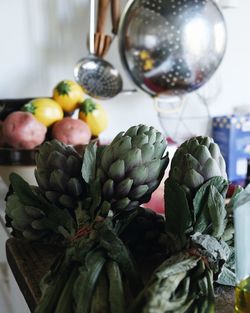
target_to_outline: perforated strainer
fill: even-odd
[[[95,23],[95,0],[90,0],[90,21],[89,44],[89,56],[82,59],[77,63],[74,70],[74,74],[76,82],[80,84],[83,88],[86,93],[93,97],[102,99],[106,99],[111,98],[115,96],[121,92],[122,88],[122,80],[118,70],[113,67],[110,63],[103,59],[99,58],[95,55],[94,43]]]

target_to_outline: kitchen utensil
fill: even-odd
[[[112,28],[112,33],[115,35],[117,35],[119,26],[120,16],[121,9],[120,6],[120,0],[111,0],[111,10]]]
[[[95,98],[106,99],[111,98],[117,95],[122,89],[122,80],[118,70],[113,67],[110,63],[102,59],[95,56],[94,45],[94,39],[95,17],[95,0],[90,0],[90,22],[89,45],[89,56],[82,59],[77,63],[74,70],[74,74],[76,82],[80,84],[86,93]]]
[[[95,54],[98,56],[103,58],[108,51],[110,47],[110,46],[117,34],[119,24],[121,7],[120,9],[120,0],[111,0],[111,13],[112,28],[112,32],[113,36],[111,37],[110,35],[104,34],[105,22],[106,15],[108,7],[109,2],[110,0],[99,0],[98,17],[97,30],[95,34]]]
[[[97,27],[95,35],[95,55],[99,57],[103,58],[108,51],[112,41],[112,39],[110,35],[105,34],[105,23],[108,10],[110,2],[110,0],[99,0],[98,3],[98,12]]]
[[[206,83],[216,70],[223,59],[226,45],[226,25],[222,14],[217,5],[211,0],[181,0],[177,1],[169,0],[133,0],[128,3],[122,14],[119,30],[119,48],[122,63],[130,76],[137,86],[150,95],[164,97],[170,95],[181,95],[196,90]]]

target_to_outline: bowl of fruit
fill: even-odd
[[[81,154],[84,148],[90,141],[98,142],[98,135],[108,127],[108,118],[107,113],[103,106],[91,98],[86,97],[80,85],[70,80],[63,80],[55,86],[51,97],[44,97],[0,100],[0,175],[6,184],[10,184],[8,179],[10,172],[15,172],[19,174],[30,183],[36,184],[34,173],[36,152],[45,141],[49,141],[55,139],[67,145],[73,146]]]

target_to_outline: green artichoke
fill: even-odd
[[[74,235],[76,230],[76,226],[75,221],[68,210],[65,208],[59,208],[49,202],[44,196],[39,187],[35,186],[30,186],[22,177],[15,173],[11,173],[10,178],[10,189],[6,196],[6,227],[12,227],[14,236],[24,238],[30,241],[40,241],[52,242],[57,240],[64,241]]]
[[[73,209],[76,207],[78,199],[80,199],[85,189],[85,183],[82,177],[81,172],[82,160],[80,156],[73,147],[64,144],[56,140],[48,141],[41,145],[36,156],[36,164],[35,175],[38,185],[44,193],[48,200],[55,204],[69,209]]]
[[[214,313],[214,307],[213,273],[205,264],[203,260],[197,256],[193,256],[187,253],[181,253],[171,257],[161,264],[154,272],[145,287],[132,304],[128,311],[130,313],[136,313],[140,312],[147,313],[158,313],[162,312],[169,313],[199,313],[201,312]]]
[[[26,239],[30,241],[53,241],[58,240],[60,236],[52,231],[53,224],[47,218],[46,214],[40,209],[34,206],[24,205],[20,200],[17,194],[13,193],[7,197],[6,202],[6,226],[13,228],[13,236]],[[35,187],[32,188],[36,189]]]
[[[148,202],[152,193],[158,186],[163,176],[169,161],[168,154],[166,151],[167,145],[166,140],[163,135],[154,128],[144,125],[130,127],[126,132],[119,133],[111,143],[103,150],[97,166],[96,178],[100,181],[102,200],[110,203],[111,210],[114,212],[128,211],[137,207],[142,203]]]
[[[227,180],[226,168],[224,159],[221,153],[218,145],[214,142],[212,138],[205,136],[197,136],[199,137],[194,137],[186,141],[177,149],[171,162],[171,166],[169,176],[172,179],[180,185],[189,193],[193,191],[198,189],[201,185],[211,178],[216,176],[220,176]]]

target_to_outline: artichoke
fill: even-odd
[[[52,242],[58,239],[62,242],[71,237],[75,234],[76,228],[75,221],[68,210],[65,208],[59,208],[49,202],[42,193],[39,187],[35,186],[30,186],[22,177],[15,173],[11,173],[10,178],[10,189],[6,196],[6,227],[12,227],[14,236],[24,238],[30,241],[48,241]]]
[[[224,159],[221,153],[218,145],[214,142],[212,138],[205,136],[197,136],[199,137],[194,137],[186,141],[177,149],[171,162],[171,166],[170,170],[169,177],[183,187],[186,191],[188,193],[198,189],[201,185],[211,178],[216,176],[220,176],[227,180],[226,168]]]
[[[227,222],[227,212],[225,208],[225,198],[229,184],[226,173],[225,162],[218,146],[211,137],[194,137],[184,142],[176,151],[171,162],[171,166],[169,176],[165,182],[165,192],[166,224],[169,231],[185,240],[185,234],[197,232],[211,235],[218,239],[222,238]]]
[[[43,223],[43,219],[45,216],[43,212],[39,209],[35,207],[30,206],[26,206],[21,203],[17,195],[13,194],[8,197],[6,205],[6,218],[5,216],[7,222],[6,227],[13,227],[13,233],[15,237],[19,237],[24,238],[30,241],[38,240],[42,240],[50,235],[50,231]],[[38,228],[38,224],[40,227]]]
[[[13,236],[26,239],[30,241],[53,241],[58,240],[60,236],[52,231],[53,224],[47,218],[46,214],[40,209],[34,206],[28,205],[24,205],[20,200],[16,193],[12,193],[7,197],[6,202],[6,226],[13,228]]]
[[[222,156],[219,148],[210,137],[200,137],[192,138],[183,143],[176,151],[172,160],[169,176],[165,182],[165,194],[166,224],[168,230],[179,237],[184,244],[185,240],[185,234],[191,234],[195,232],[199,232],[203,234],[209,234],[219,239],[223,236],[227,223],[227,212],[225,206],[225,201],[227,190],[229,185],[225,168],[225,162]]]
[[[144,125],[138,125],[130,128],[125,132],[119,133],[110,144],[102,152],[97,166],[96,177],[100,181],[102,201],[109,202],[111,210],[116,213],[133,209],[137,207],[142,203],[148,202],[152,193],[158,186],[163,176],[169,160],[168,155],[165,151],[167,147],[166,140],[163,135],[154,128]]]
[[[73,147],[64,144],[56,140],[48,141],[41,145],[36,156],[36,164],[35,175],[38,185],[41,189],[48,200],[55,204],[72,210],[76,207],[78,199],[80,199],[85,189],[85,183],[82,177],[81,172],[82,160],[80,156]]]
[[[161,264],[154,272],[144,288],[134,301],[128,311],[130,313],[136,313],[140,312],[147,313],[158,313],[162,312],[169,313],[198,313],[203,312],[214,313],[214,307],[213,273],[205,264],[203,260],[200,257],[191,255],[184,252],[173,256]]]

